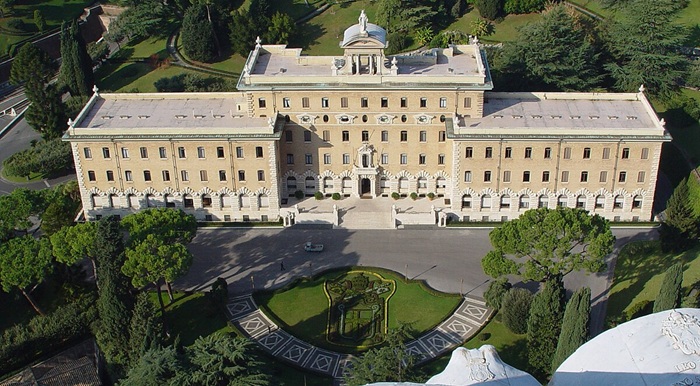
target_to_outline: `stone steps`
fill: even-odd
[[[389,212],[359,212],[355,210],[351,210],[342,214],[338,228],[351,229],[395,229],[392,223]]]

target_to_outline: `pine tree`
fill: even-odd
[[[128,332],[129,326],[127,322],[131,318],[133,303],[126,277],[120,272],[124,261],[124,248],[121,228],[117,219],[113,215],[100,220],[97,229],[95,254],[98,262],[98,276],[99,284],[97,306],[100,319],[99,326],[95,332],[97,341],[105,355],[107,362],[116,365],[126,365],[129,358],[129,337]]]
[[[665,251],[682,251],[687,249],[695,243],[699,235],[699,231],[698,220],[693,211],[689,203],[689,192],[688,183],[685,178],[676,188],[667,202],[667,207],[665,212],[666,218],[660,229],[660,235],[662,247]]]
[[[557,347],[557,343],[560,333],[563,314],[563,302],[565,293],[561,279],[556,278],[546,282],[542,290],[535,295],[530,310],[530,314],[527,323],[527,335],[528,361],[532,370],[542,376],[547,375],[551,368],[552,360]]]
[[[680,303],[682,281],[683,279],[683,268],[682,263],[676,263],[667,270],[662,283],[658,294],[655,300],[653,310],[654,313],[672,309],[678,307]]]
[[[208,22],[206,7],[202,5],[192,5],[186,10],[182,23],[181,36],[184,52],[192,60],[203,62],[211,62],[216,55],[215,32],[212,24]]]
[[[590,288],[584,287],[575,292],[567,304],[564,314],[562,324],[561,331],[551,368],[552,373],[578,348],[587,341],[589,330],[589,325],[591,305],[590,304],[591,293]]]

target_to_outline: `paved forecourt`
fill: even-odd
[[[231,322],[249,338],[257,343],[266,352],[280,359],[298,367],[338,379],[342,377],[346,368],[352,359],[352,355],[339,353],[317,347],[295,337],[283,330],[266,316],[257,306],[251,295],[244,295],[230,299],[227,308]],[[406,344],[406,351],[414,355],[420,363],[434,358],[460,345],[474,335],[489,319],[494,312],[480,299],[466,295],[455,312],[434,328]]]

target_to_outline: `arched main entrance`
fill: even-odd
[[[370,178],[362,178],[361,181],[361,196],[371,196],[371,183],[369,179]]]

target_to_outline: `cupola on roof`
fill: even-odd
[[[358,20],[358,24],[353,25],[345,30],[343,40],[340,44],[341,48],[346,48],[356,42],[363,40],[370,39],[374,40],[384,48],[387,48],[386,35],[386,30],[376,24],[368,23],[368,19],[363,9]]]

